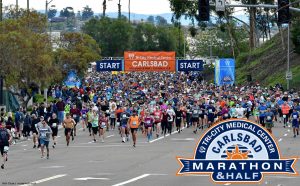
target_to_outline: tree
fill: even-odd
[[[147,22],[154,24],[155,24],[155,20],[154,16],[150,15],[152,16],[150,16],[147,18]]]
[[[75,17],[75,14],[72,7],[65,7],[67,8],[63,8],[60,12],[60,17],[67,17],[68,18]]]
[[[94,13],[92,9],[93,8],[91,8],[88,6],[87,6],[83,8],[82,13],[82,20],[87,20],[91,18],[92,16],[93,18]]]
[[[14,91],[14,94],[17,94],[23,98],[24,104],[26,107],[28,102],[34,94],[33,84],[38,85],[41,87],[46,87],[51,83],[60,79],[61,76],[57,67],[53,62],[52,48],[50,38],[44,31],[46,28],[46,20],[45,16],[38,13],[25,11],[21,9],[18,19],[8,19],[0,23],[0,66],[1,66],[0,73],[4,78],[7,88],[14,89],[22,89],[27,93],[25,97],[18,93],[18,91]]]
[[[52,9],[52,8],[48,10],[48,18],[50,19],[56,16],[57,12],[57,9]]]
[[[65,75],[71,70],[75,70],[80,76],[83,76],[87,69],[89,63],[98,60],[101,52],[99,47],[97,43],[93,38],[86,34],[78,33],[72,33],[68,32],[70,33],[65,33],[61,35],[61,39],[58,43],[59,47],[55,52],[54,57],[55,55],[55,62],[62,70],[62,74]]]
[[[102,50],[102,55],[105,56],[109,56],[118,57],[123,56],[124,51],[129,49],[131,48],[133,27],[131,25],[126,19],[127,18],[121,17],[120,19],[116,19],[116,20],[105,17],[101,17],[100,20],[92,19],[85,23],[85,24],[82,28],[83,32],[87,34],[94,38],[97,42]]]
[[[168,24],[166,19],[164,17],[160,16],[156,16],[155,21],[156,19],[156,24],[160,26],[164,26]]]

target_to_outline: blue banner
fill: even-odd
[[[203,69],[203,60],[177,60],[176,70],[179,71],[202,71]]]
[[[97,61],[96,69],[98,72],[109,71],[123,71],[123,60],[100,60],[102,61]]]
[[[233,59],[218,59],[220,60],[216,60],[215,67],[215,83],[219,86],[227,85],[231,85],[235,83],[235,60]]]
[[[81,82],[75,71],[70,71],[68,74],[68,75],[65,81],[64,82],[65,85],[70,88],[77,87],[79,88],[81,86]]]

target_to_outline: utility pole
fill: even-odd
[[[29,13],[29,0],[27,0],[27,10]]]
[[[129,16],[128,14],[129,20],[129,24],[131,21],[131,16],[130,18],[131,15],[131,11],[130,13],[131,9],[131,0],[129,0],[128,8],[129,12],[128,10],[129,14],[128,12]]]
[[[288,32],[287,37],[288,35],[287,42],[287,73],[290,73],[290,23],[288,23],[287,32]],[[289,87],[289,82],[290,78],[287,77],[286,80],[287,78],[287,90],[289,90],[290,86]]]
[[[18,0],[16,0],[16,17],[18,20],[19,12],[19,5]]]
[[[3,14],[2,9],[3,5],[2,0],[0,0],[0,20],[1,22],[3,18]]]

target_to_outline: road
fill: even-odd
[[[5,170],[0,170],[0,185],[21,185],[25,186],[34,185],[39,185],[44,186],[49,185],[79,186],[83,185],[88,186],[96,185],[119,186],[123,185],[134,186],[176,186],[213,185],[208,176],[204,175],[188,176],[175,176],[179,166],[176,160],[176,156],[189,157],[193,157],[193,150],[200,137],[203,132],[197,134],[193,134],[192,129],[185,129],[179,134],[175,133],[170,136],[151,141],[151,143],[146,142],[146,138],[139,134],[138,138],[137,147],[133,149],[131,141],[126,143],[121,143],[121,139],[117,131],[111,131],[106,134],[106,138],[104,143],[99,142],[93,143],[91,138],[86,131],[79,130],[78,135],[72,143],[67,148],[64,138],[62,129],[59,133],[58,144],[56,148],[50,150],[50,159],[41,159],[39,150],[31,148],[33,145],[31,141],[25,141],[12,146],[9,153],[9,159],[7,164]],[[293,138],[292,132],[292,128],[283,128],[281,124],[275,124],[274,135],[279,143],[283,157],[300,155],[300,136]],[[282,186],[293,186],[298,185],[300,181],[300,177],[291,177],[283,175],[266,175],[261,185]],[[296,166],[299,172],[300,163],[298,162]]]

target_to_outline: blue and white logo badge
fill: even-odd
[[[188,159],[177,157],[181,167],[176,175],[195,174],[210,174],[213,181],[217,183],[257,183],[263,180],[263,174],[279,174],[298,175],[298,174],[294,167],[298,158],[281,158],[279,147],[269,132],[259,125],[247,120],[242,120],[227,120],[216,125],[211,128],[201,137],[197,147],[196,146],[194,158]]]

